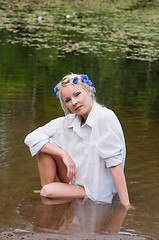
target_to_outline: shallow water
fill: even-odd
[[[142,236],[158,237],[159,227],[159,181],[158,166],[159,144],[158,140],[159,132],[159,84],[158,80],[159,70],[159,62],[150,63],[117,58],[117,53],[105,53],[102,57],[89,53],[76,55],[72,53],[64,55],[56,55],[53,49],[36,50],[32,47],[25,47],[19,44],[12,45],[6,41],[8,32],[1,32],[0,61],[0,140],[1,147],[0,152],[0,207],[1,231],[19,229],[41,232],[52,232],[68,234],[93,233],[102,234],[109,232],[129,233]],[[59,204],[47,203],[38,196],[33,194],[33,190],[41,187],[35,158],[31,158],[28,148],[23,143],[24,138],[30,131],[63,114],[61,110],[60,105],[53,92],[53,88],[62,76],[70,72],[87,73],[97,89],[97,100],[108,107],[115,111],[124,129],[127,147],[127,156],[125,170],[131,202],[138,210],[130,211],[126,214],[116,201],[111,205],[101,205],[90,202],[85,202],[78,200],[69,203]]]

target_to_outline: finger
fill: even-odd
[[[73,176],[71,168],[68,168],[67,171],[67,176],[70,182],[71,181],[73,180]]]
[[[76,166],[71,166],[73,167],[68,168],[68,175],[67,175],[70,181],[72,181],[74,177],[76,180]]]
[[[136,210],[137,208],[131,205],[123,205],[124,207],[127,211],[132,210]]]
[[[133,206],[130,206],[129,210],[136,210],[137,208]]]
[[[72,171],[73,176],[76,180],[77,173],[77,169],[76,166],[73,166]]]
[[[74,176],[75,180],[77,177],[77,169],[75,165]]]

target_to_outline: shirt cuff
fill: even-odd
[[[118,165],[122,163],[123,160],[121,155],[117,156],[115,156],[111,158],[105,159],[104,160],[106,164],[107,168],[113,167]]]
[[[47,139],[45,139],[41,141],[32,147],[31,146],[30,151],[32,156],[35,156],[46,143],[50,141]]]

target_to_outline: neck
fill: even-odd
[[[85,122],[86,120],[81,116],[81,127]]]
[[[93,107],[93,103],[94,105],[93,101],[90,107],[89,112],[86,113],[88,114],[81,115],[81,125],[83,125],[86,121],[87,118]]]

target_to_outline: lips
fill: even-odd
[[[79,106],[75,108],[75,112],[76,111],[80,110],[82,106]]]

